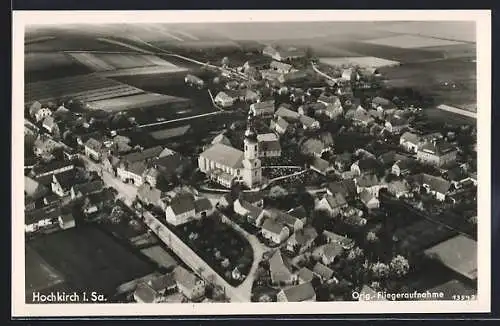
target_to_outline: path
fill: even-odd
[[[217,115],[223,113],[222,111],[214,111],[216,112],[211,112],[197,115],[175,119],[158,122],[140,125],[139,127],[142,128],[153,126],[162,125],[175,122],[184,121],[195,119],[208,116]]]
[[[445,105],[440,105],[436,107],[438,108],[437,109],[450,112],[464,116],[466,116],[472,118],[477,119],[477,113],[475,112],[465,110],[449,106]]]
[[[324,77],[327,79],[332,80],[330,81],[338,82],[338,79],[332,77],[326,74],[319,70],[313,62],[311,62],[312,67],[315,72]]]

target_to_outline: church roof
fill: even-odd
[[[232,168],[239,168],[242,166],[242,162],[244,155],[243,151],[237,149],[230,146],[225,145],[221,143],[218,143],[213,145],[199,155],[210,161],[213,161],[221,165],[226,166]]]

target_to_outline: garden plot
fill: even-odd
[[[395,36],[362,41],[364,42],[372,44],[388,46],[408,49],[441,46],[454,45],[463,44],[463,42],[454,41],[435,38],[430,37],[426,37],[414,35],[399,35]]]
[[[181,102],[187,101],[187,99],[171,96],[153,93],[146,93],[142,94],[138,94],[129,96],[124,96],[112,98],[105,99],[96,101],[91,101],[87,102],[91,109],[96,109],[108,111],[115,111],[128,110],[147,107],[163,105],[163,104]]]
[[[143,93],[140,89],[127,85],[114,80],[103,78],[93,75],[87,75],[83,76],[77,76],[54,79],[46,81],[42,81],[26,84],[25,91],[25,103],[30,103],[34,101],[39,101],[43,102],[66,98],[71,98],[85,101],[92,100],[100,100],[122,96]]]

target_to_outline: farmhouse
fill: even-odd
[[[306,228],[295,231],[289,238],[287,241],[286,248],[289,251],[294,253],[297,252],[300,254],[308,250],[312,247],[314,242],[318,236],[316,229],[310,227],[306,227]]]
[[[90,158],[96,161],[100,161],[102,156],[103,148],[103,143],[93,138],[89,138],[85,143],[84,147],[85,155]]]
[[[419,147],[421,142],[421,138],[417,135],[413,133],[409,132],[406,132],[401,135],[400,140],[400,144],[406,151],[414,153],[417,153]]]
[[[239,198],[234,201],[233,208],[236,214],[246,217],[253,224],[257,226],[261,226],[264,218],[265,217],[264,210],[260,207],[254,203],[251,203],[241,198]]]
[[[275,244],[279,244],[285,241],[289,237],[290,233],[290,229],[283,224],[271,218],[267,218],[262,225],[261,233],[263,237],[275,243]]]
[[[262,181],[262,171],[260,159],[258,158],[259,152],[257,135],[253,126],[253,118],[249,114],[248,125],[245,133],[244,146],[243,152],[235,148],[221,144],[217,144],[213,145],[202,153],[200,155],[198,159],[198,166],[201,172],[205,173],[214,181],[228,187],[235,181],[241,182],[250,188],[260,184]]]
[[[50,226],[55,223],[61,214],[60,210],[57,208],[51,208],[47,209],[45,208],[41,208],[43,209],[33,210],[25,213],[25,233],[31,233]]]
[[[433,141],[424,143],[417,151],[417,160],[418,160],[424,163],[429,164],[440,167],[446,165],[455,161],[457,156],[457,149],[453,146],[447,142],[442,140],[438,141]]]
[[[128,154],[122,158],[117,168],[117,176],[124,182],[130,182],[137,186],[141,186],[144,182],[144,174],[148,167],[148,165],[152,164],[153,160],[161,157],[163,150],[162,146],[157,146]]]
[[[284,289],[279,292],[277,296],[277,302],[309,302],[316,301],[316,294],[313,287],[310,283],[305,283]]]
[[[180,292],[190,300],[198,300],[205,295],[206,286],[205,282],[189,271],[181,266],[177,266],[173,272],[177,287]]]
[[[165,211],[167,222],[176,226],[184,224],[196,219],[200,219],[212,214],[214,209],[208,199],[204,198],[195,199],[193,195],[188,193],[180,193],[173,197]]]
[[[74,169],[66,171],[57,174],[53,174],[52,177],[51,188],[53,193],[54,193],[61,197],[64,197],[70,194],[71,189],[77,182],[76,172]]]
[[[258,152],[259,157],[277,157],[281,156],[281,145],[278,136],[274,133],[267,133],[265,134],[258,134],[257,137],[259,153]]]
[[[357,161],[352,164],[350,170],[355,174],[359,176],[359,175],[370,174],[376,173],[379,168],[380,168],[381,164],[377,159],[370,157],[366,157],[368,158],[363,158]]]
[[[380,203],[376,196],[375,197],[373,193],[366,189],[363,189],[359,195],[361,201],[368,211],[369,210],[379,208]]]
[[[291,130],[292,128],[291,124],[286,120],[283,118],[279,116],[274,120],[271,120],[270,125],[271,129],[275,130],[278,134],[283,135]]]
[[[299,120],[300,115],[296,112],[285,107],[281,105],[275,113],[275,118],[280,117],[286,120],[291,122],[295,122]]]
[[[327,243],[331,243],[336,244],[340,246],[345,250],[349,250],[353,248],[355,244],[355,241],[351,239],[346,236],[344,236],[325,230],[323,232],[323,236],[326,240]]]
[[[451,182],[442,178],[423,173],[414,176],[414,181],[415,181],[428,192],[435,196],[439,201],[444,201],[449,191],[451,186]]]
[[[253,116],[271,116],[274,114],[275,110],[275,104],[274,100],[268,100],[266,101],[254,103],[250,105],[250,112],[252,112]]]
[[[379,192],[380,189],[387,186],[382,184],[378,177],[374,174],[365,174],[355,178],[355,182],[358,195],[359,194],[360,194],[364,191],[366,191],[374,196],[378,198]]]
[[[270,271],[271,281],[274,285],[289,285],[293,283],[299,278],[291,272],[291,268],[285,262],[282,255],[280,250],[278,248],[274,253],[269,260]]]
[[[270,208],[266,210],[266,215],[271,219],[272,219],[278,223],[282,224],[288,227],[292,232],[295,231],[303,229],[304,225],[304,221],[296,217],[275,208]]]
[[[234,105],[236,99],[230,96],[225,92],[221,91],[216,96],[214,100],[215,103],[220,106],[224,108],[226,108],[230,107]]]
[[[92,194],[100,192],[104,189],[104,182],[101,180],[95,180],[97,181],[93,181],[81,184],[78,184],[71,187],[71,198],[74,199],[83,197]]]
[[[320,200],[316,206],[316,209],[320,210],[324,210],[328,212],[331,216],[335,216],[339,214],[343,208],[347,208],[348,206],[346,199],[340,193],[336,193],[333,195],[327,194]]]

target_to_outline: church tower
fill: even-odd
[[[253,114],[249,113],[247,124],[247,129],[245,133],[244,144],[244,155],[242,175],[243,175],[243,181],[247,187],[252,188],[261,183],[262,179],[262,173],[261,162],[259,158],[257,135],[254,128],[253,121]]]

